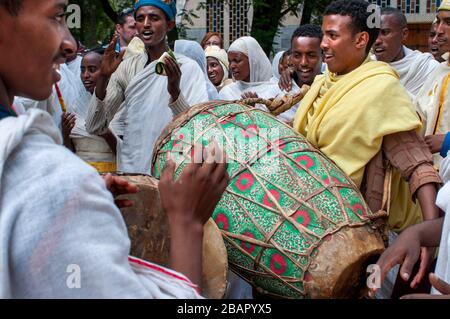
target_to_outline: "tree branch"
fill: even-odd
[[[105,14],[115,23],[117,22],[118,15],[117,14],[114,10],[110,4],[108,0],[100,0],[101,4]]]

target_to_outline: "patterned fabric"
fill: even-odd
[[[320,244],[345,226],[366,225],[369,221],[368,217],[372,215],[354,183],[330,160],[289,127],[265,112],[239,104],[222,102],[199,106],[191,109],[182,125],[172,131],[174,124],[166,129],[155,148],[153,162],[153,175],[158,179],[166,163],[167,152],[171,152],[177,165],[178,175],[195,154],[193,144],[200,143],[206,147],[213,137],[225,150],[228,160],[228,171],[231,181],[212,217],[222,231],[228,254],[230,268],[254,286],[261,288],[273,295],[290,298],[308,298],[303,282],[308,279],[308,270]]]

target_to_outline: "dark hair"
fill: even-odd
[[[22,5],[22,0],[0,0],[0,7],[4,7],[11,15],[17,15]]]
[[[132,16],[130,17],[134,17],[134,8],[129,7],[131,8],[126,8],[124,9],[118,14],[117,23],[123,26],[126,23],[127,17]]]
[[[295,30],[292,36],[291,41],[292,42],[295,38],[302,37],[318,38],[322,42],[323,34],[320,26],[317,25],[307,24],[299,27]]]
[[[381,9],[381,15],[392,15],[394,18],[396,22],[401,28],[405,28],[408,25],[406,16],[403,13],[403,12],[395,8],[391,7],[386,7]]]
[[[102,46],[97,46],[99,47],[96,47],[89,49],[84,52],[84,56],[85,55],[92,52],[97,53],[101,55],[104,55],[104,53],[106,49],[106,48]]]
[[[353,34],[360,32],[367,32],[369,35],[369,39],[368,44],[366,48],[366,53],[370,53],[369,52],[372,46],[376,40],[379,34],[380,29],[376,26],[370,27],[368,23],[373,13],[368,10],[369,4],[368,2],[361,0],[340,0],[333,2],[325,9],[324,16],[331,15],[336,15],[347,16],[351,17],[352,23]]]

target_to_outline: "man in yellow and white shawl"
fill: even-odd
[[[399,82],[398,74],[386,63],[370,60],[369,51],[378,34],[379,29],[368,27],[367,22],[370,16],[367,2],[356,0],[344,1],[335,1],[327,7],[322,28],[324,35],[321,46],[324,52],[324,60],[329,70],[323,75],[317,76],[311,88],[302,101],[295,117],[294,128],[331,159],[353,180],[358,187],[362,186],[366,167],[381,151],[386,137],[405,132],[411,132],[412,138],[419,139],[416,133],[422,126],[406,91]],[[418,182],[419,187],[415,188],[411,180],[415,179],[415,173],[410,174],[410,185],[402,180],[400,172],[394,171],[392,183],[392,200],[390,204],[389,229],[399,232],[411,225],[420,222],[422,218],[431,219],[438,217],[438,211],[433,203],[436,196],[436,185],[440,180],[431,164],[431,153],[427,162],[414,162],[414,156],[408,157],[414,170],[425,169],[432,178]],[[417,148],[428,150],[422,141],[418,140]],[[418,198],[421,208],[412,201],[412,195]],[[427,260],[431,252],[424,252],[424,256]]]

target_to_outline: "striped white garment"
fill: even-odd
[[[154,144],[166,125],[172,120],[174,116],[189,108],[190,106],[208,101],[205,78],[199,66],[192,60],[179,54],[175,54],[182,73],[180,84],[181,93],[177,101],[173,102],[167,90],[167,77],[156,74],[155,70],[156,60],[146,66],[148,59],[147,53],[142,53],[131,57],[123,61],[110,79],[107,89],[107,94],[103,102],[94,96],[92,97],[86,122],[86,127],[89,133],[99,135],[104,134],[109,124],[119,108],[123,103],[125,120],[125,128],[123,142],[118,147],[118,169],[123,172],[131,173],[150,174],[151,170],[151,163]]]

